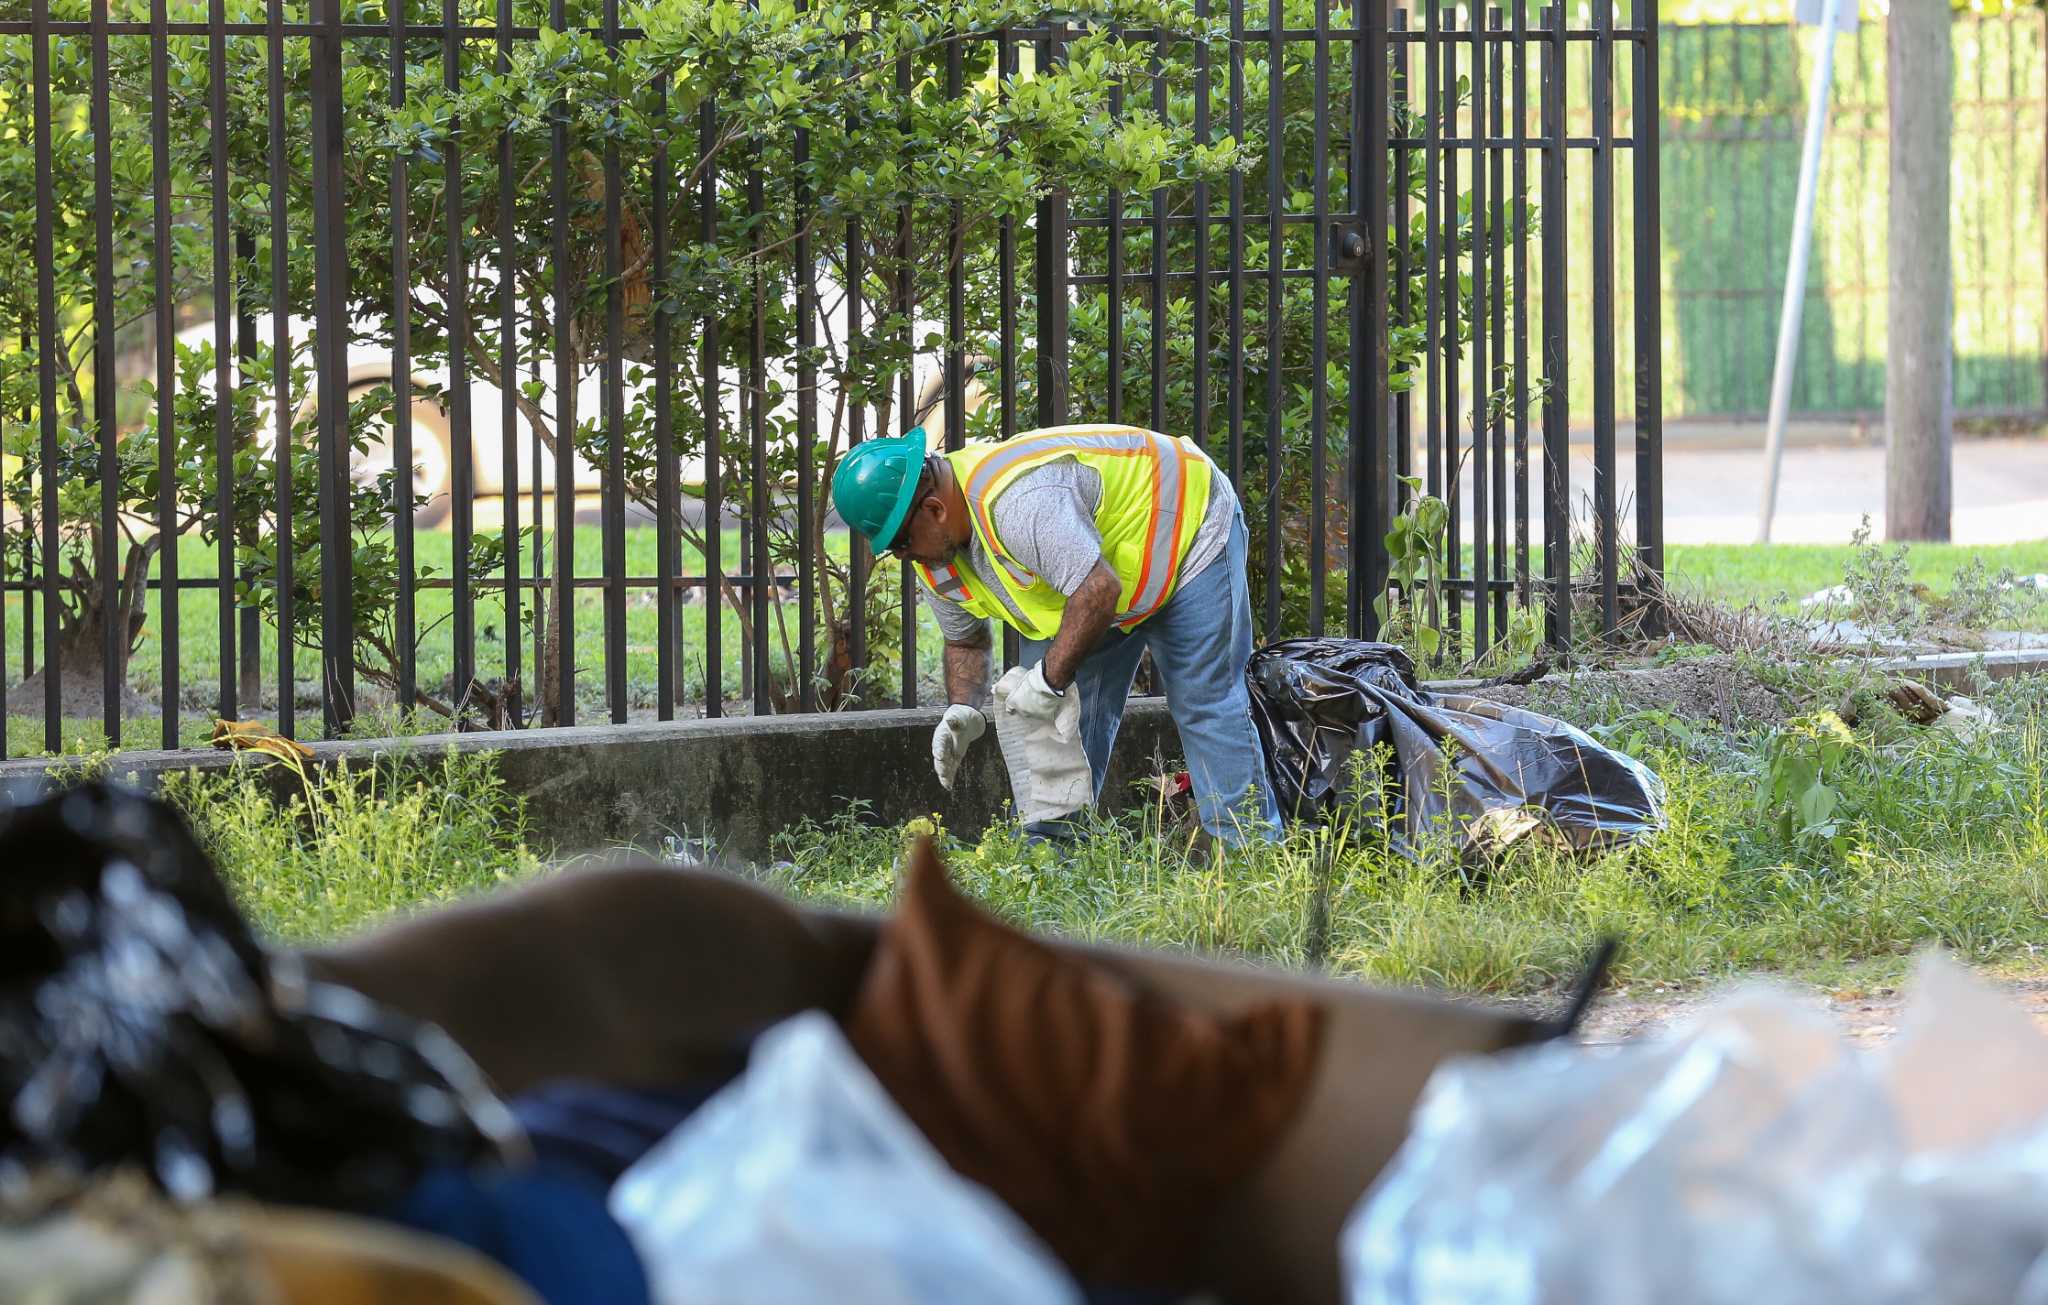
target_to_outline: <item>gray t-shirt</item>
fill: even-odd
[[[1069,455],[1022,473],[994,500],[991,523],[999,539],[1021,565],[1065,595],[1072,596],[1102,557],[1100,538],[1093,521],[1103,494],[1099,474]],[[1180,584],[1189,581],[1222,556],[1239,506],[1230,479],[1219,470],[1212,473],[1207,509],[1181,569]],[[925,595],[948,642],[971,640],[986,624],[955,601],[925,589]],[[1008,604],[1008,595],[996,579],[996,565],[977,538],[970,541],[968,563],[978,580]]]

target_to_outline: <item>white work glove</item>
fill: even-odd
[[[969,745],[985,732],[988,723],[982,713],[971,705],[955,704],[948,708],[932,739],[932,752],[935,771],[943,789],[950,792],[958,769]]]
[[[1064,692],[1053,690],[1045,677],[1043,661],[1032,667],[1020,683],[1014,687],[1003,707],[1008,714],[1052,724],[1056,736],[1063,741],[1072,741],[1078,724],[1079,701],[1071,686]]]

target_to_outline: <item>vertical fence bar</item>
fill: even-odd
[[[1041,428],[1065,423],[1068,410],[1068,239],[1066,195],[1056,191],[1039,201],[1035,217],[1036,347],[1036,419]],[[1050,69],[1063,57],[1064,26],[1056,19],[1048,19],[1038,66]]]
[[[750,504],[748,516],[750,561],[752,710],[757,717],[772,714],[769,624],[771,598],[777,576],[769,538],[770,502],[767,459],[766,295],[769,289],[765,269],[765,202],[759,143],[749,142],[746,190],[747,213],[750,221],[751,283],[751,331],[749,349],[748,401],[750,452],[749,476]]]
[[[1268,12],[1267,145],[1267,323],[1268,329],[1266,442],[1265,455],[1265,638],[1269,641],[1279,636],[1283,598],[1282,479],[1284,392],[1282,363],[1284,356],[1285,175],[1284,170],[1284,41],[1285,13],[1283,0],[1270,0]]]
[[[1426,0],[1424,43],[1423,155],[1425,171],[1424,202],[1424,344],[1421,359],[1425,400],[1425,490],[1430,496],[1444,497],[1442,442],[1442,358],[1440,350],[1443,293],[1442,161],[1441,134],[1443,71],[1441,67],[1442,0]]]
[[[1412,218],[1409,192],[1413,145],[1403,144],[1388,161],[1394,197],[1394,276],[1399,289],[1395,307],[1396,319],[1403,327],[1413,325],[1415,307],[1412,288],[1411,247]],[[1392,467],[1395,480],[1385,488],[1389,514],[1406,506],[1407,491],[1398,481],[1413,473],[1413,376],[1410,385],[1395,399]],[[1411,101],[1409,66],[1410,43],[1404,39],[1393,45],[1392,100],[1407,109]],[[1392,30],[1405,35],[1408,29],[1408,13],[1398,8],[1392,14]],[[1405,141],[1409,130],[1404,120],[1401,132]]]
[[[1458,137],[1458,65],[1457,16],[1455,10],[1443,17],[1442,56],[1446,62],[1442,84],[1443,99],[1437,107],[1446,141],[1440,166],[1443,190],[1440,199],[1443,229],[1438,248],[1442,257],[1441,381],[1443,388],[1443,479],[1447,514],[1446,572],[1448,580],[1444,632],[1454,656],[1462,645],[1464,592],[1459,583],[1464,576],[1463,519],[1465,509],[1462,419],[1460,412],[1460,369],[1464,359],[1459,343],[1461,308],[1463,242],[1458,185],[1458,151],[1450,142]]]
[[[156,397],[155,404],[158,488],[155,517],[159,541],[158,629],[161,655],[162,748],[175,750],[180,744],[180,714],[176,412],[176,320],[169,142],[168,41],[168,0],[152,0],[150,23],[152,198]],[[288,710],[289,682],[280,680],[280,712]],[[273,98],[270,113],[274,131],[281,120],[282,106]],[[274,405],[281,414],[288,408],[281,389]],[[288,646],[290,625],[282,625],[280,646]],[[278,563],[285,566],[290,547],[278,548]],[[290,446],[280,438],[277,455],[283,461]],[[0,749],[5,747],[4,722],[0,722]],[[0,687],[4,687],[5,672],[0,668]]]
[[[1384,97],[1384,48],[1380,65],[1382,81],[1367,85],[1368,9],[1378,12],[1380,26],[1384,27],[1386,0],[1351,0],[1349,34],[1349,115],[1345,147],[1345,205],[1354,228],[1338,244],[1334,256],[1366,258],[1363,268],[1354,259],[1346,287],[1345,433],[1343,554],[1345,567],[1344,624],[1346,638],[1363,638],[1372,552],[1361,547],[1378,522],[1371,491],[1377,475],[1373,462],[1379,442],[1368,443],[1366,405],[1384,398],[1368,377],[1371,353],[1366,310],[1366,285],[1372,265],[1386,262],[1385,220],[1389,209],[1385,190],[1384,137],[1377,147],[1382,157],[1378,201],[1379,222],[1373,222],[1374,203],[1366,194],[1366,156],[1374,150],[1369,104],[1375,93]],[[1383,296],[1378,316],[1385,320],[1386,304]]]
[[[93,403],[100,486],[99,555],[97,563],[102,619],[102,668],[103,728],[110,747],[119,747],[123,717],[124,664],[129,630],[121,606],[119,494],[117,349],[113,284],[113,215],[111,122],[107,0],[94,0],[91,10],[91,60],[93,72],[89,115],[94,141],[94,208]],[[216,250],[217,265],[227,257],[225,247]],[[216,162],[216,183],[223,176]],[[220,312],[217,319],[224,324],[227,314]],[[232,540],[225,545],[232,559]]]
[[[721,327],[714,309],[703,317],[700,355],[705,482],[704,505],[704,589],[706,680],[705,714],[709,718],[721,717],[723,710],[723,617],[725,603],[723,577],[723,501],[721,477],[722,412],[720,390]],[[704,246],[715,247],[718,227],[717,169],[715,159],[718,123],[715,104],[708,100],[700,107],[699,128],[700,211]]]
[[[284,42],[281,5],[266,6],[269,185],[271,237],[270,300],[273,336],[272,382],[275,428],[275,538],[280,542],[275,559],[279,732],[296,738],[295,614],[294,595],[296,557],[294,464],[297,448],[293,416],[299,404],[289,390],[294,356],[290,323],[289,160],[285,140]],[[164,611],[176,611],[176,571],[167,566],[163,576],[169,600]],[[174,657],[177,626],[168,622],[162,632],[167,657]],[[176,679],[165,679],[166,716],[175,714]],[[167,740],[174,725],[167,720]]]
[[[1513,272],[1513,468],[1515,508],[1515,573],[1517,601],[1525,608],[1532,602],[1529,539],[1528,400],[1528,302],[1532,289],[1529,277],[1528,242],[1529,231],[1527,54],[1528,50],[1527,5],[1517,2],[1512,8],[1512,97],[1514,105],[1512,167],[1512,189],[1515,198]]]
[[[24,529],[19,560],[19,584],[22,597],[22,674],[25,679],[34,674],[35,614],[34,592],[30,577],[34,569],[35,542],[32,529]],[[36,348],[36,327],[31,312],[24,315],[19,337],[22,356],[31,356]],[[25,395],[20,418],[25,430],[37,421],[34,397]],[[0,682],[6,679],[4,668],[4,639],[0,639]],[[0,745],[4,745],[5,729],[0,726]],[[0,593],[0,607],[4,607],[4,593]]]
[[[1544,413],[1543,417],[1544,571],[1547,590],[1546,637],[1555,648],[1566,648],[1570,643],[1572,617],[1568,410],[1569,316],[1566,205],[1568,47],[1563,4],[1545,5],[1542,74],[1541,131],[1544,151],[1541,182],[1542,234]]]
[[[907,202],[899,208],[896,241],[895,309],[899,317],[900,342],[904,363],[899,379],[899,428],[906,431],[914,424],[915,384],[912,314],[911,244],[913,233],[913,211]],[[917,620],[918,586],[908,560],[898,563],[902,654],[900,703],[905,708],[916,707],[918,695]],[[903,108],[904,149],[909,149],[908,107],[913,75],[908,55],[897,59],[895,89]],[[913,162],[909,158],[902,160],[907,173]]]
[[[626,504],[623,451],[625,433],[622,347],[624,336],[623,184],[616,137],[608,134],[602,152],[603,185],[604,263],[606,290],[604,389],[605,464],[602,503],[602,547],[605,576],[604,605],[606,687],[611,722],[622,723],[627,719],[625,525]],[[618,0],[604,0],[602,38],[609,57],[616,60],[619,48]]]
[[[1244,171],[1233,167],[1228,182],[1229,257],[1228,262],[1228,423],[1227,446],[1228,474],[1242,503],[1245,490],[1245,417],[1246,413],[1245,338],[1245,282],[1246,260]],[[1245,141],[1245,0],[1228,0],[1230,25],[1228,109],[1231,137],[1239,143]]]
[[[962,205],[958,199],[949,202],[945,268],[946,292],[946,340],[943,360],[945,444],[948,449],[958,449],[965,442],[964,345],[965,315],[964,280],[964,230]],[[945,92],[948,100],[957,100],[962,93],[963,53],[961,38],[956,35],[947,41],[945,55]]]
[[[1388,239],[1389,196],[1387,12],[1383,0],[1354,0],[1351,145],[1348,158],[1350,206],[1364,245],[1365,270],[1353,276],[1350,292],[1349,501],[1347,632],[1352,638],[1372,638],[1380,632],[1373,601],[1385,592],[1385,553],[1381,542],[1389,525],[1387,488],[1392,467],[1388,425]]]
[[[1329,210],[1329,15],[1326,0],[1316,0],[1312,68],[1315,102],[1312,153],[1312,305],[1310,381],[1311,485],[1310,528],[1307,564],[1310,578],[1309,634],[1319,638],[1325,633],[1327,496],[1328,348]]]
[[[865,340],[863,287],[866,273],[862,229],[857,218],[848,217],[845,262],[847,319],[846,373],[840,383],[847,394],[847,450],[864,441],[866,408],[850,380],[862,357]],[[865,690],[868,662],[866,592],[873,560],[866,539],[858,530],[848,529],[849,581],[846,600],[851,681]]]
[[[1017,435],[1017,370],[1018,297],[1014,216],[1004,213],[998,224],[998,318],[1000,386],[999,439],[1006,441]],[[1017,50],[1011,30],[1005,27],[997,33],[996,70],[999,97],[1007,99],[1011,80],[1017,75]],[[1003,669],[1017,665],[1021,657],[1021,640],[1015,628],[1001,621]],[[1010,153],[1007,142],[1002,146],[1006,156]]]
[[[799,627],[798,680],[800,710],[816,711],[818,670],[815,638],[817,599],[816,555],[819,545],[813,490],[816,431],[818,375],[814,355],[816,344],[816,270],[809,228],[813,213],[808,172],[810,164],[808,131],[800,127],[794,132],[794,159],[795,283],[797,346],[797,478]],[[798,0],[798,12],[805,6]]]
[[[1150,330],[1151,343],[1150,430],[1163,431],[1165,427],[1167,355],[1166,340],[1166,279],[1169,260],[1167,221],[1168,190],[1160,185],[1150,194],[1151,237]],[[1168,121],[1168,101],[1163,69],[1168,50],[1163,22],[1155,34],[1154,50],[1150,65],[1153,94],[1152,106],[1156,119],[1163,123]],[[1196,279],[1198,285],[1202,277],[1198,268]]]
[[[237,271],[236,322],[237,386],[243,388],[261,387],[255,369],[257,348],[255,284],[255,239],[244,218],[237,218],[235,252]],[[261,617],[250,586],[253,578],[248,561],[240,561],[237,570],[238,582],[239,698],[247,711],[258,711],[261,703]],[[239,524],[240,541],[252,550],[258,541],[260,522],[256,515],[245,515]],[[238,434],[238,442],[253,453],[256,433],[254,429]]]
[[[1490,366],[1486,387],[1491,438],[1492,478],[1491,570],[1485,573],[1493,614],[1495,639],[1505,637],[1508,627],[1508,592],[1505,583],[1508,550],[1507,495],[1510,474],[1507,450],[1507,411],[1494,400],[1506,390],[1506,227],[1510,210],[1505,194],[1505,149],[1490,143],[1487,154],[1489,172],[1487,194],[1492,205],[1487,214],[1491,282],[1488,301],[1491,313],[1488,355]],[[1504,135],[1504,16],[1497,6],[1489,10],[1487,134],[1496,141]]]
[[[458,116],[450,120],[445,151],[446,184],[444,191],[447,231],[447,283],[449,402],[451,449],[452,623],[454,678],[452,693],[458,708],[471,699],[476,678],[475,605],[470,559],[474,529],[474,455],[468,357],[471,323],[465,236],[467,224],[464,197],[462,152],[463,124]],[[443,0],[443,87],[451,96],[459,91],[463,48],[460,0]],[[402,407],[412,401],[409,393],[398,396]]]
[[[1664,569],[1661,386],[1661,278],[1658,43],[1658,0],[1635,0],[1631,110],[1633,205],[1633,295],[1635,324],[1635,456],[1637,539],[1640,567],[1660,578]]]
[[[554,647],[557,707],[555,725],[575,724],[575,589],[574,582],[575,474],[573,448],[577,432],[576,393],[578,382],[571,351],[572,322],[581,302],[573,292],[568,249],[570,180],[567,156],[567,101],[559,96],[554,103],[550,148],[550,170],[553,200],[552,297],[556,413],[553,482],[555,577],[552,626]],[[565,0],[552,0],[549,24],[558,32],[566,28]]]
[[[1115,424],[1123,419],[1124,389],[1123,378],[1124,356],[1124,247],[1123,192],[1112,188],[1107,197],[1107,394],[1107,420]],[[1122,119],[1123,82],[1120,76],[1109,88],[1109,111],[1113,121]],[[1121,41],[1121,29],[1111,27],[1111,38]]]
[[[503,472],[501,536],[503,543],[505,649],[506,723],[515,729],[524,726],[525,697],[522,661],[521,534],[519,522],[519,445],[517,288],[514,261],[517,242],[512,137],[509,129],[500,133],[498,144],[499,335],[500,436]],[[495,70],[501,78],[509,74],[513,0],[497,0]],[[533,462],[535,486],[540,482],[538,455]],[[657,252],[663,232],[657,218]]]
[[[1613,105],[1613,18],[1611,4],[1594,4],[1595,17],[1592,69],[1592,122],[1594,137],[1592,192],[1592,257],[1595,480],[1594,488],[1603,634],[1612,634],[1618,626],[1618,560],[1615,404],[1614,308]]]
[[[344,169],[345,125],[342,109],[342,32],[339,0],[309,0],[309,17],[317,30],[310,39],[310,66],[317,343],[322,678],[324,727],[330,738],[346,729],[355,716],[351,534],[349,527],[349,451],[345,427],[347,400],[347,261]]]
[[[219,677],[219,713],[228,720],[238,717],[237,626],[233,516],[234,438],[231,372],[233,283],[227,148],[226,17],[224,0],[209,0],[208,17],[209,119],[211,162],[211,204],[213,255],[211,284],[214,316],[215,440],[215,518],[217,554]],[[111,308],[107,341],[111,343]]]
[[[1212,224],[1210,191],[1206,180],[1198,179],[1193,186],[1192,206],[1195,217],[1192,239],[1195,276],[1191,286],[1194,348],[1192,363],[1192,437],[1198,446],[1213,456],[1210,440],[1210,372],[1212,343],[1210,336],[1210,279]],[[1193,45],[1193,133],[1202,146],[1211,145],[1210,86],[1210,50],[1206,32],[1211,0],[1195,0],[1194,11],[1197,24],[1203,30]]]
[[[394,487],[392,531],[398,584],[393,595],[398,706],[401,712],[413,712],[418,702],[416,671],[417,641],[416,585],[417,581],[413,468],[414,464],[410,327],[412,272],[409,262],[409,173],[406,150],[394,150],[390,179],[392,285],[392,371],[394,394],[391,434]],[[406,5],[400,0],[390,0],[389,102],[393,108],[403,108],[407,95]]]
[[[56,206],[53,177],[49,10],[46,4],[31,5],[33,144],[36,192],[35,260],[37,281],[38,383],[41,554],[40,558],[43,602],[44,748],[52,754],[63,751],[59,646],[58,416],[56,378],[62,340],[55,307],[53,233]]]
[[[678,539],[681,495],[673,429],[674,369],[668,231],[669,220],[668,77],[663,73],[654,82],[658,136],[652,164],[650,224],[652,228],[651,312],[653,341],[656,492],[657,717],[664,721],[674,719],[678,670],[681,653],[677,615],[679,558]]]
[[[1486,20],[1475,2],[1469,15],[1471,180],[1468,237],[1471,278],[1471,515],[1473,541],[1472,616],[1474,657],[1486,655],[1492,640],[1491,605],[1487,600],[1487,582],[1491,574],[1489,454],[1489,300],[1488,261],[1489,175],[1487,141],[1488,58]],[[1460,549],[1459,537],[1454,525],[1449,546],[1454,557]]]
[[[547,548],[544,539],[545,504],[544,486],[547,451],[539,420],[530,423],[529,448],[532,469],[530,506],[534,537],[531,566],[534,619],[531,624],[533,665],[540,702],[542,723],[546,723],[547,674],[548,600],[546,593]],[[544,384],[542,362],[545,335],[549,328],[536,310],[530,318],[526,338],[528,346],[527,371],[530,384],[537,394]]]
[[[36,540],[25,531],[21,550],[20,565],[23,622],[22,641],[23,678],[34,675],[35,627],[36,606],[34,586],[30,578],[34,570]],[[35,348],[35,328],[31,323],[23,330],[22,345],[25,356]],[[35,402],[31,399],[25,403],[22,418],[25,427],[37,421]]]

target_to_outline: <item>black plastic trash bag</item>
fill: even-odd
[[[1406,853],[1430,830],[1455,833],[1469,852],[1495,852],[1541,830],[1577,850],[1595,850],[1633,841],[1664,827],[1662,780],[1638,762],[1601,745],[1568,723],[1465,695],[1434,695],[1419,686],[1408,654],[1394,645],[1337,639],[1296,639],[1258,649],[1248,665],[1254,717],[1281,812],[1295,820],[1319,820],[1345,799],[1355,752],[1385,748],[1387,769],[1374,789],[1391,796],[1396,844]],[[1375,792],[1351,795],[1372,803]]]
[[[223,1192],[323,1206],[367,1207],[393,1198],[426,1166],[498,1160],[525,1146],[515,1123],[465,1054],[441,1031],[391,1014],[349,989],[304,982],[290,956],[269,956],[240,915],[212,865],[177,815],[165,804],[116,787],[93,783],[0,813],[0,1205],[12,1184],[49,1170],[84,1178],[121,1165],[142,1168],[172,1199],[192,1200]]]

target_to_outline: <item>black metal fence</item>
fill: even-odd
[[[0,85],[9,151],[0,309],[19,347],[0,374],[9,444],[4,648],[28,682],[0,683],[0,736],[54,751],[90,728],[189,746],[213,716],[271,715],[288,735],[315,704],[328,735],[379,703],[497,725],[917,703],[938,651],[903,570],[877,567],[824,511],[831,464],[851,444],[929,415],[949,445],[1073,420],[1129,421],[1194,437],[1229,472],[1254,523],[1253,577],[1268,637],[1427,620],[1457,662],[1527,637],[1565,641],[1576,617],[1616,629],[1635,568],[1661,569],[1656,18],[1648,0],[1622,25],[1612,9],[1362,8],[1283,0],[1113,33],[1060,18],[943,37],[895,58],[875,101],[904,122],[894,183],[872,166],[873,121],[813,157],[827,124],[797,112],[771,133],[751,106],[686,97],[687,60],[623,87],[604,62],[651,38],[603,4],[233,5],[94,4],[0,19],[0,55],[29,75]],[[1107,36],[1116,54],[1098,148],[1137,148],[1115,126],[1141,120],[1166,140],[1242,151],[1209,171],[1164,169],[1151,190],[1041,188],[1030,207],[988,211],[941,183],[950,114],[981,113],[983,163],[1031,107],[1025,90]],[[1428,496],[1447,519],[1419,570],[1383,542]],[[1568,398],[1591,395],[1590,485],[1573,477]],[[1573,349],[1572,296],[1591,297],[1590,348]],[[847,196],[892,183],[892,222]],[[1446,598],[1426,619],[1407,597],[1427,585]],[[1578,171],[1591,174],[1586,204],[1566,199]]]

